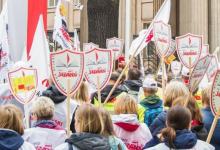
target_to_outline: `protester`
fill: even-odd
[[[59,127],[56,123],[51,120],[53,118],[54,110],[54,105],[53,101],[49,98],[45,97],[39,97],[38,99],[34,101],[31,108],[32,110],[34,123],[33,128],[27,129],[25,129],[25,133],[23,136],[24,140],[34,145],[36,149],[53,149],[64,142],[67,137],[65,130],[61,127]]]
[[[184,66],[183,67],[181,77],[184,84],[188,87],[189,81],[189,69]],[[198,86],[193,92],[193,94],[192,92],[193,96],[196,100],[200,108],[202,108],[201,97],[201,91]]]
[[[170,82],[166,87],[165,97],[163,101],[164,101],[164,106],[167,107],[171,107],[174,100],[175,99],[180,96],[188,95],[189,92],[186,86],[182,83],[178,81],[172,81],[174,82]],[[166,127],[165,122],[166,122],[166,118],[167,110],[161,112],[154,121],[149,127],[150,130],[153,136],[157,135],[161,129],[165,128]]]
[[[67,109],[62,109],[67,107],[67,97],[59,91],[57,87],[55,85],[52,79],[52,76],[49,77],[49,82],[50,86],[44,91],[42,92],[42,96],[48,97],[49,98],[54,102],[55,106],[54,114],[53,119],[56,123],[57,124],[62,127],[65,128],[67,127]],[[71,121],[70,130],[73,132],[75,132],[74,125],[74,119],[75,111],[78,106],[78,103],[76,101],[72,100],[70,100],[70,117],[71,115],[70,123]]]
[[[101,91],[101,103],[104,103],[109,94],[116,82],[120,75],[120,74],[116,72],[112,72],[110,79],[108,83]],[[124,92],[120,89],[117,87],[120,85],[121,81],[120,81],[115,89],[111,95],[108,101],[105,105],[105,107],[110,113],[112,116],[114,113],[114,104],[115,102],[121,94],[124,94]],[[98,98],[98,92],[97,92],[93,93],[93,94],[91,98],[91,103],[97,106],[99,105]]]
[[[191,122],[192,120],[190,111],[186,108],[178,105],[171,108],[170,109],[167,114],[166,119],[166,125],[167,127],[161,131],[161,135],[159,135],[159,139],[163,142],[153,147],[152,147],[145,149],[154,150],[161,150],[180,149],[185,149],[212,150],[216,149],[213,146],[203,141],[199,140],[197,140],[196,134],[192,133],[190,130]]]
[[[111,149],[109,143],[108,138],[107,140],[104,136],[100,135],[103,134],[104,128],[104,123],[102,119],[102,117],[97,107],[91,104],[84,104],[80,106],[79,107],[76,111],[75,119],[76,121],[75,125],[76,133],[73,133],[66,141],[66,143],[64,143],[54,149],[55,150],[79,150],[77,149],[86,150],[109,150]]]
[[[174,76],[172,72],[167,72],[167,80],[166,84],[169,84],[171,80],[172,81],[174,78]]]
[[[35,150],[35,147],[31,144],[25,141],[24,140],[21,136],[24,134],[23,117],[22,111],[17,107],[16,106],[11,104],[6,104],[8,105],[0,106],[0,149],[3,150]]]
[[[124,73],[121,79],[122,80],[121,84],[124,84],[125,79],[126,81],[126,77],[125,73]],[[123,69],[119,68],[115,71],[118,72],[120,75],[122,73]]]
[[[139,121],[142,122],[146,123],[148,126],[151,125],[151,124],[157,116],[159,114],[163,111],[163,103],[159,96],[157,95],[156,94],[157,90],[158,90],[157,86],[157,82],[153,79],[149,78],[146,78],[143,83],[143,90],[145,98],[138,104],[138,107]]]
[[[112,118],[114,130],[117,136],[125,143],[126,147],[130,150],[137,150],[141,149],[144,145],[146,143],[152,138],[151,134],[146,124],[139,121],[138,120],[138,109],[137,104],[134,98],[128,94],[124,94],[119,97],[115,103],[114,109],[115,113]]]
[[[205,126],[206,130],[209,132],[213,122],[214,118],[214,116],[211,110],[210,105],[210,98],[212,93],[211,92],[212,87],[212,83],[209,83],[203,87],[201,92],[202,96],[202,103],[203,107],[202,112],[204,120],[203,119]],[[220,149],[220,141],[219,143],[220,135],[220,120],[218,120],[212,137],[210,143],[211,144],[216,148],[216,150]]]
[[[88,88],[85,82],[83,80],[80,86],[76,91],[77,92],[75,92],[71,95],[71,99],[75,100],[77,102],[82,105],[83,104],[89,103]]]
[[[203,116],[199,107],[196,101],[193,97],[190,97],[187,107],[190,111],[192,116],[191,129],[192,132],[196,134],[198,140],[199,139],[205,141],[206,141],[208,134],[206,128],[205,130],[205,126],[203,122]],[[176,105],[184,106],[184,104],[186,100],[187,95],[184,96],[183,96],[176,98],[173,102],[172,107]]]
[[[127,148],[121,139],[117,138],[113,128],[113,124],[111,119],[110,116],[109,112],[103,107],[101,106],[102,107],[98,107],[102,117],[104,124],[104,130],[102,135],[106,137],[109,141],[109,143],[111,147],[112,150],[127,150]]]
[[[141,86],[142,88],[142,83],[140,81],[141,74],[140,70],[139,70],[135,68],[130,68],[128,72],[127,80],[125,81],[124,82],[124,83],[119,86],[119,88],[135,98],[136,101],[138,101],[138,93]]]

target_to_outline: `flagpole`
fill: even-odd
[[[130,12],[131,4],[130,0],[126,0],[126,31],[125,46],[125,62],[128,62],[129,60],[129,55],[130,41]]]

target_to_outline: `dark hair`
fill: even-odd
[[[163,129],[161,133],[162,134],[161,138],[164,138],[167,142],[170,149],[172,148],[176,148],[173,143],[176,137],[176,130],[180,130],[187,129],[191,122],[191,115],[190,111],[186,107],[182,107],[182,106],[177,105],[175,106],[170,108],[168,112],[167,113],[166,118],[167,124],[167,128]]]
[[[140,70],[139,70],[135,68],[130,68],[128,72],[129,79],[132,80],[140,80],[141,74]]]
[[[151,68],[147,68],[147,70],[145,71],[149,72],[153,72],[153,69]]]
[[[118,72],[112,72],[110,79],[110,80],[114,80],[116,82],[120,75]]]

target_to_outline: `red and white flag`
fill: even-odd
[[[80,44],[77,32],[76,28],[74,31],[74,51],[80,52]]]
[[[157,13],[150,25],[148,29],[148,30],[142,32],[142,34],[137,38],[136,43],[132,44],[136,46],[134,46],[130,48],[129,55],[133,55],[135,51],[138,47],[140,45],[139,49],[138,50],[135,55],[135,57],[147,46],[149,41],[153,38],[153,21],[161,21],[167,24],[169,20],[170,16],[171,2],[171,0],[165,0]]]
[[[62,47],[62,49],[71,49],[72,51],[72,48],[69,35],[68,32],[67,26],[65,18],[65,15],[67,15],[67,12],[61,2],[61,0],[59,0],[57,6],[55,14],[55,18],[53,19],[55,19],[53,35],[53,39],[59,43]]]

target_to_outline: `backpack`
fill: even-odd
[[[158,102],[162,104],[160,106],[155,108],[151,108],[141,103],[140,104],[144,107],[145,107],[146,110],[144,116],[144,123],[146,123],[149,127],[156,118],[163,110],[163,104],[161,100]]]
[[[124,84],[122,85],[126,90],[129,95],[131,95],[138,103],[138,95],[139,91],[135,91],[130,89],[129,87]]]

